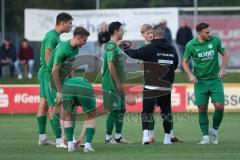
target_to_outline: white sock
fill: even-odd
[[[149,135],[150,137],[154,137],[154,130],[149,130]]]
[[[121,138],[121,134],[117,133],[115,133],[115,139],[117,139]]]
[[[74,148],[74,146],[73,141],[68,141],[68,148]]]
[[[203,138],[204,139],[208,139],[209,141],[209,136],[208,135],[204,135]]]
[[[110,135],[106,134],[106,140],[110,140],[112,137],[112,135]]]
[[[57,138],[56,141],[56,143],[62,143],[63,142],[62,138]]]
[[[46,139],[47,138],[46,134],[39,134],[39,139],[42,140]]]
[[[149,135],[149,131],[147,130],[143,130],[143,135],[144,137],[148,137]]]
[[[172,138],[174,138],[174,133],[172,129],[170,132],[171,139]]]
[[[217,135],[217,130],[213,128],[211,128],[212,133],[216,135]]]
[[[91,143],[85,143],[85,148],[92,148]]]
[[[73,134],[73,142],[76,142],[75,136]]]

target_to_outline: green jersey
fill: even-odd
[[[122,50],[118,47],[116,43],[114,43],[111,39],[105,46],[104,60],[103,67],[102,84],[103,89],[107,91],[108,91],[109,88],[114,89],[116,89],[116,86],[114,81],[110,73],[108,66],[108,62],[113,62],[116,70],[117,75],[121,83],[125,82],[124,81],[124,55]]]
[[[211,36],[209,40],[207,40],[204,42],[199,42],[198,38],[196,38],[187,43],[184,55],[184,59],[189,60],[191,56],[192,57],[194,64],[194,75],[195,75],[197,79],[205,79],[205,80],[218,78],[218,74],[220,69],[219,65],[218,54],[219,53],[223,55],[225,50],[224,46],[223,45],[219,39],[215,36]]]
[[[51,30],[47,33],[46,34],[43,40],[42,40],[40,52],[40,67],[44,66],[43,67],[47,66],[46,65],[45,56],[45,50],[48,49],[52,50],[56,48],[57,45],[61,42],[60,39],[60,34],[58,34],[54,29],[52,30]]]
[[[67,41],[59,45],[59,47],[57,47],[55,53],[51,55],[53,56],[49,63],[48,67],[51,68],[52,68],[54,64],[56,65],[60,65],[59,74],[60,80],[62,85],[64,80],[64,79],[69,76],[69,72],[70,74],[73,68],[74,67],[72,67],[75,60],[75,57],[78,53],[79,49],[76,45],[76,47],[71,47],[70,42],[70,40]]]

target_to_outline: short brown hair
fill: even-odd
[[[141,33],[143,33],[149,30],[153,29],[153,27],[149,24],[146,24],[142,25],[142,26],[140,30]]]
[[[74,19],[72,17],[70,14],[63,12],[59,14],[58,14],[56,18],[56,23],[57,25],[61,23],[62,22],[67,22]]]
[[[90,34],[84,27],[80,26],[79,26],[75,28],[73,32],[73,36],[80,36],[78,35],[83,36],[89,36]]]
[[[209,27],[209,24],[207,23],[201,22],[203,23],[199,23],[196,27],[196,29],[197,33],[203,31],[201,30],[205,29]]]

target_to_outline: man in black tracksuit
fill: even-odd
[[[171,99],[171,91],[175,73],[174,73],[178,65],[178,58],[176,50],[164,37],[164,29],[159,24],[153,28],[153,34],[154,38],[150,44],[142,48],[138,49],[128,49],[124,52],[129,56],[135,59],[139,59],[144,61],[144,80],[143,101],[142,122],[143,133],[143,137],[142,144],[149,144],[148,129],[149,122],[151,122],[153,118],[153,114],[155,105],[160,106],[161,110],[161,114],[163,119],[163,124],[165,133],[165,137],[163,143],[166,144],[171,144],[172,142],[179,141],[173,134],[172,127],[172,122]]]

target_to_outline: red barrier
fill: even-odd
[[[0,88],[0,113],[6,113],[10,114],[19,113],[36,113],[39,103],[40,99],[39,94],[39,86],[37,85],[1,85]],[[128,85],[130,86],[125,86],[126,102],[126,106],[127,112],[141,112],[142,108],[142,87],[139,85]],[[180,85],[175,85],[172,91],[172,108],[174,112],[185,112],[186,110],[186,86]],[[102,96],[101,85],[94,85],[94,90],[96,95],[97,101],[97,107],[102,105]],[[159,107],[157,107],[155,111],[159,111]]]

